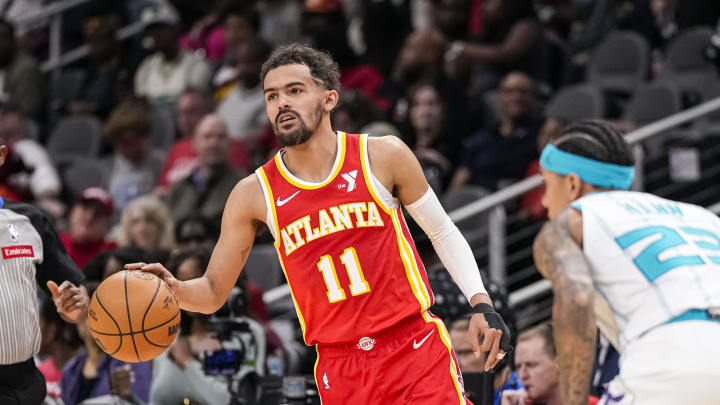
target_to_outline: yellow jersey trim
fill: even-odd
[[[429,307],[430,301],[426,294],[423,294],[422,280],[419,276],[417,269],[413,265],[413,261],[408,255],[408,254],[412,255],[412,251],[408,252],[407,248],[404,242],[404,237],[401,229],[396,211],[393,211],[391,215],[397,238],[400,256],[406,271],[406,275],[410,284],[412,290],[421,307],[421,311],[426,311]]]
[[[332,170],[328,177],[320,183],[313,183],[301,180],[292,174],[286,167],[281,157],[282,151],[277,153],[274,159],[277,169],[284,179],[294,186],[302,189],[311,190],[320,188],[325,186],[335,179],[342,167],[344,162],[346,151],[346,134],[340,130],[337,137],[338,143],[338,150],[336,154],[336,159]]]
[[[461,374],[454,359],[450,336],[444,324],[440,319],[433,316],[427,311],[423,311],[422,316],[427,323],[435,323],[442,341],[446,347],[447,347],[450,361],[449,370],[458,395],[459,403],[464,405],[466,402],[464,395],[464,388],[460,386],[459,377]]]
[[[266,203],[271,211],[276,232],[279,232],[279,227],[273,195],[269,182],[263,168],[259,167],[257,172],[262,183],[263,189],[266,194]],[[303,317],[294,295],[291,284],[290,284],[280,250],[280,240],[279,234],[274,243],[282,269],[291,292],[291,297],[298,316],[299,321],[301,325],[304,341],[305,339],[306,325]]]

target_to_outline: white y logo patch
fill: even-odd
[[[358,172],[357,170],[354,170],[349,172],[342,174],[342,178],[348,183],[347,192],[349,192],[353,191],[356,187],[356,180]]]

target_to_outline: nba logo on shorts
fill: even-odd
[[[326,372],[324,372],[322,378],[324,386],[324,387],[326,390],[330,390],[330,387],[328,378]]]
[[[20,236],[17,230],[13,224],[8,224],[7,226],[12,242],[17,243],[21,242],[20,241]]]

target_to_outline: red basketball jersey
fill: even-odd
[[[408,317],[423,313],[432,305],[434,300],[425,271],[397,203],[390,206],[381,200],[370,170],[367,151],[367,135],[356,135],[337,132],[338,150],[334,166],[328,178],[320,183],[305,182],[292,175],[282,161],[283,150],[257,171],[272,217],[277,251],[288,282],[307,344],[356,342],[362,337],[375,335]]]

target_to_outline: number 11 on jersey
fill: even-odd
[[[340,257],[341,261],[345,267],[350,281],[350,291],[352,296],[360,295],[369,292],[370,288],[368,282],[365,280],[355,249],[351,247],[346,249]],[[316,265],[322,274],[327,288],[327,296],[330,303],[341,301],[347,298],[344,290],[340,285],[331,255],[323,255]]]

